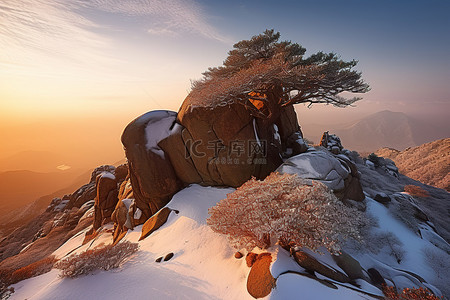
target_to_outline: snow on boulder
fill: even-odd
[[[276,171],[282,174],[287,173],[292,174],[296,174],[300,177],[306,179],[317,180],[323,182],[326,186],[332,190],[342,190],[345,186],[344,181],[352,171],[349,168],[341,163],[338,159],[328,152],[312,150],[287,159]]]
[[[159,110],[150,112],[143,115],[131,122],[125,129],[122,135],[122,142],[124,146],[129,165],[129,173],[136,205],[142,212],[143,216],[147,219],[168,203],[173,194],[180,190],[182,185],[178,178],[170,161],[164,152],[158,145],[159,142],[171,134],[171,129],[175,124],[177,113],[170,111]]]

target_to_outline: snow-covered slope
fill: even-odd
[[[230,247],[226,237],[213,232],[206,224],[207,210],[234,190],[230,188],[216,188],[193,185],[176,194],[167,207],[178,210],[179,214],[171,213],[166,224],[147,238],[139,242],[139,251],[128,261],[119,268],[111,271],[98,271],[93,274],[76,278],[59,278],[57,268],[50,272],[18,283],[14,285],[15,292],[10,299],[210,299],[252,299],[246,289],[246,281],[249,270],[244,259],[233,258],[235,250]],[[394,218],[386,207],[367,197],[368,214],[378,220],[379,225],[372,230],[392,232],[401,242],[404,258],[400,266],[386,249],[382,248],[377,255],[355,248],[346,250],[359,260],[364,269],[379,265],[393,274],[397,280],[396,284],[404,283],[406,287],[415,280],[413,276],[405,277],[407,273],[396,270],[401,269],[417,274],[429,282],[433,282],[436,273],[426,264],[426,250],[439,251],[429,241],[423,240]],[[372,299],[372,295],[382,296],[381,291],[369,283],[358,279],[359,288],[352,285],[335,282],[336,290],[313,279],[297,274],[305,272],[284,249],[275,246],[269,250],[274,258],[271,268],[272,275],[277,279],[276,286],[266,299],[293,299],[301,295],[307,299]],[[53,253],[59,258],[100,245],[112,243],[111,226],[107,225],[93,242],[81,246],[84,236],[84,231],[76,235]],[[322,255],[313,253],[313,256],[322,263],[340,270],[328,254]],[[129,231],[123,240],[138,242],[142,226],[138,226],[133,231]],[[175,255],[170,261],[158,263],[154,260],[171,252]],[[439,291],[434,286],[428,286],[439,295]]]

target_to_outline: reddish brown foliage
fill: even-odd
[[[11,274],[11,277],[13,282],[17,282],[49,272],[52,268],[56,261],[55,257],[53,256],[49,256],[45,258],[26,266],[19,269],[15,271]]]
[[[43,274],[49,272],[52,268],[56,261],[55,256],[49,256],[45,258],[38,261],[16,270],[0,270],[0,296],[8,292],[8,286],[23,280]]]
[[[415,185],[407,185],[404,187],[404,191],[410,194],[411,196],[416,197],[428,197],[430,196],[428,192],[420,187]]]
[[[385,295],[387,300],[438,300],[443,299],[443,297],[439,298],[433,294],[427,289],[421,288],[423,287],[417,288],[407,288],[403,289],[402,293],[398,294],[395,288],[391,286],[388,286],[384,285],[383,288],[383,292]]]
[[[227,235],[232,245],[238,249],[245,248],[249,251],[255,247],[265,248],[279,241],[309,248],[315,250],[323,245],[333,252],[339,252],[341,240],[348,238],[360,239],[359,228],[363,222],[362,214],[355,209],[345,206],[323,183],[316,181],[305,181],[294,175],[273,173],[261,181],[253,179],[246,182],[234,192],[229,194],[215,206],[209,209],[210,216],[207,220],[207,224],[216,232]]]

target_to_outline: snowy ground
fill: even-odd
[[[139,242],[139,251],[120,268],[109,271],[99,271],[93,274],[73,279],[59,277],[56,269],[46,274],[20,282],[14,285],[15,292],[10,299],[122,299],[253,299],[246,290],[246,280],[250,269],[246,266],[245,259],[234,259],[235,250],[230,247],[225,236],[214,233],[206,224],[207,210],[234,190],[193,185],[176,194],[167,207],[179,210],[179,214],[171,213],[165,225],[145,239]],[[277,286],[266,299],[353,299],[372,299],[372,297],[341,285],[336,289],[329,288],[315,280],[295,274],[279,275],[287,270],[304,271],[289,256],[287,252],[275,246],[271,251],[275,261],[271,267],[271,272],[277,280]],[[427,241],[420,238],[390,215],[387,209],[369,198],[368,211],[378,217],[381,225],[375,230],[386,230],[392,232],[400,238],[406,252],[404,262],[399,268],[413,271],[429,281],[435,274],[424,262],[424,247],[434,247]],[[75,236],[53,253],[60,258],[70,253],[79,252],[103,243],[112,243],[112,234],[106,226],[101,235],[92,243],[80,247],[84,235],[84,231]],[[393,264],[392,257],[382,251],[377,256],[358,253],[352,253],[361,263],[365,269],[380,264]],[[125,239],[136,243],[140,237],[142,225],[127,233]],[[360,283],[366,292],[382,295],[377,288],[361,280]],[[329,256],[314,254],[319,260],[338,269]],[[175,256],[167,262],[156,263],[155,259],[171,252]]]

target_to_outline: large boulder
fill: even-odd
[[[290,158],[283,163],[276,171],[282,174],[287,173],[292,174],[296,174],[300,177],[306,179],[317,180],[323,182],[326,186],[332,190],[342,190],[345,186],[344,181],[351,172],[350,168],[347,166],[342,164],[337,158],[327,151],[322,151],[312,150]]]
[[[173,195],[187,185],[194,183],[215,186],[227,186],[238,187],[253,176],[262,179],[276,169],[282,162],[282,156],[303,153],[306,148],[293,106],[280,108],[279,113],[272,121],[254,117],[246,107],[238,103],[229,103],[223,106],[209,107],[193,104],[189,95],[183,103],[178,113],[167,111],[153,111],[140,116],[128,125],[123,132],[122,139],[128,161],[128,174],[132,187],[135,206],[141,210],[144,219],[148,219],[168,203]],[[121,220],[125,211],[122,206],[120,216],[114,215]]]
[[[359,181],[360,175],[354,163],[344,155],[334,155],[328,151],[324,150],[317,150],[311,149],[306,152],[292,157],[286,160],[276,171],[282,174],[287,173],[292,174],[296,174],[301,178],[321,181],[334,192],[339,199],[349,199],[357,201],[362,201],[365,197],[361,185]]]
[[[171,135],[171,130],[175,124],[176,118],[176,113],[169,111],[152,111],[137,118],[126,127],[122,135],[122,140],[128,161],[129,173],[136,205],[147,219],[169,202],[171,198],[182,186],[166,153],[159,147],[158,143],[164,139]]]
[[[257,178],[263,178],[272,172],[282,163],[281,154],[289,148],[291,153],[305,150],[301,132],[299,127],[294,109],[290,106],[282,109],[280,115],[273,123],[269,123],[265,120],[253,117],[249,111],[242,105],[238,103],[228,103],[222,106],[210,107],[198,106],[187,96],[180,109],[176,120],[185,128],[181,132],[181,136],[186,147],[187,155],[191,160],[200,177],[201,182],[208,185],[221,185],[238,187],[253,176]]]

